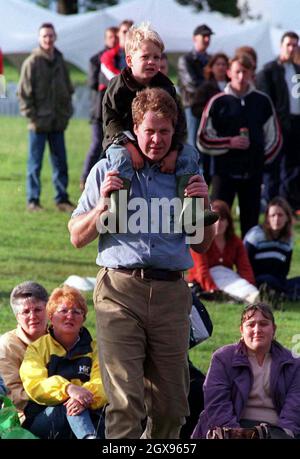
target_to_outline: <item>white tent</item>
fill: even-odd
[[[61,15],[23,0],[0,0],[0,16],[1,20],[0,35],[0,46],[4,54],[29,53],[38,45],[38,29],[41,24],[45,22],[50,22],[54,25],[57,32],[58,38],[56,45],[63,53],[66,59],[85,71],[87,70],[89,58],[96,52],[103,47],[103,41],[104,31],[108,26],[116,24],[116,20],[108,16],[105,11],[68,16]]]
[[[259,67],[274,57],[278,50],[279,37],[283,31],[271,28],[267,22],[259,21],[251,21],[241,24],[237,19],[225,17],[218,13],[201,12],[196,13],[189,7],[183,7],[173,0],[134,0],[96,12],[69,16],[63,16],[22,0],[0,1],[0,15],[1,19],[0,38],[0,46],[5,54],[20,53],[29,53],[37,44],[37,31],[42,22],[51,22],[55,25],[58,35],[57,47],[64,53],[65,58],[85,71],[87,70],[89,57],[103,47],[103,37],[105,28],[110,25],[117,25],[121,20],[129,18],[136,22],[149,21],[162,37],[165,43],[167,52],[185,52],[192,48],[192,31],[198,24],[206,23],[216,32],[213,36],[209,52],[224,51],[231,56],[236,47],[247,44],[254,47],[258,51]]]

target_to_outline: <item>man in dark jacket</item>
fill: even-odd
[[[101,72],[101,64],[100,60],[101,56],[106,50],[111,49],[117,45],[118,41],[118,27],[110,27],[105,30],[105,35],[104,39],[105,43],[105,48],[91,57],[89,64],[89,76],[88,83],[91,90],[91,102],[90,119],[92,131],[92,139],[90,147],[85,159],[81,176],[80,185],[81,190],[83,190],[86,179],[91,169],[100,158],[102,147],[103,136],[102,119],[102,101],[108,82],[104,85],[102,80],[106,77]]]
[[[272,100],[281,126],[283,137],[283,147],[281,153],[275,162],[265,170],[264,179],[264,199],[268,202],[275,196],[281,195],[288,201],[295,213],[300,211],[300,100],[297,88],[297,77],[300,73],[300,66],[293,62],[294,55],[298,44],[299,36],[294,32],[285,32],[281,40],[280,54],[278,58],[266,64],[261,72],[259,72],[256,78],[256,87],[268,94]]]
[[[200,121],[192,112],[192,108],[197,91],[204,81],[203,69],[207,65],[210,56],[206,52],[207,49],[210,43],[211,35],[214,33],[207,25],[203,24],[204,25],[197,26],[193,33],[194,50],[180,57],[178,61],[178,84],[186,117],[188,136],[187,142],[196,148],[196,136]]]
[[[49,143],[51,160],[53,172],[53,182],[56,190],[55,199],[57,210],[71,212],[75,206],[70,202],[67,191],[68,179],[68,171],[64,135],[64,131],[72,114],[72,94],[73,90],[66,65],[62,55],[54,46],[56,35],[53,25],[49,23],[45,23],[40,26],[39,33],[39,45],[24,62],[22,66],[18,90],[18,95],[20,102],[20,112],[29,119],[29,155],[27,169],[27,208],[30,212],[43,210],[40,204],[40,175],[46,142]]]

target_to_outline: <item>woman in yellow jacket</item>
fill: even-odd
[[[25,409],[26,417],[26,427],[39,438],[70,438],[74,434],[76,438],[103,438],[103,424],[99,429],[99,409],[107,402],[103,387],[99,368],[96,343],[91,337],[87,329],[82,326],[87,314],[87,305],[80,292],[73,288],[65,286],[54,290],[50,297],[46,307],[51,324],[49,333],[28,346],[20,371],[20,375],[25,389],[30,399]]]

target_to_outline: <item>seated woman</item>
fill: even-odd
[[[10,295],[10,304],[17,321],[17,327],[3,334],[0,338],[0,373],[4,381],[6,387],[9,393],[9,397],[17,408],[21,423],[25,420],[24,409],[28,401],[28,397],[24,389],[20,378],[19,371],[27,346],[47,332],[47,322],[46,305],[48,298],[48,294],[43,286],[35,282],[29,281],[25,281],[15,286]]]
[[[215,238],[207,252],[199,254],[191,250],[194,263],[194,267],[189,270],[188,275],[188,282],[197,283],[203,291],[212,292],[223,291],[235,298],[250,302],[254,302],[258,296],[258,291],[255,285],[255,281],[252,269],[248,257],[247,252],[241,240],[235,235],[232,216],[228,206],[224,201],[216,200],[212,202],[212,209],[219,213],[219,219],[215,224]],[[234,266],[238,272],[233,271]]]
[[[261,423],[268,424],[267,430],[272,438],[291,438],[300,434],[300,362],[298,358],[294,358],[291,352],[276,341],[275,336],[276,326],[271,308],[262,302],[248,306],[242,313],[240,329],[241,338],[238,343],[227,345],[219,349],[213,354],[209,370],[204,385],[204,410],[201,414],[196,428],[193,434],[193,438],[205,438],[209,430],[220,427],[234,428],[238,433],[240,428],[250,429]]]
[[[244,241],[255,276],[256,282],[258,286],[266,285],[273,290],[284,293],[290,301],[296,301],[300,299],[300,277],[287,279],[290,268],[293,250],[292,231],[292,212],[290,206],[284,198],[276,197],[271,200],[266,208],[264,222],[261,226],[256,226],[250,229],[246,235]]]
[[[97,412],[106,402],[99,368],[96,344],[92,339],[89,332],[83,325],[88,311],[85,300],[79,291],[66,285],[53,291],[46,306],[47,312],[51,323],[48,334],[28,346],[19,372],[25,389],[31,401],[27,405],[25,409],[26,417],[26,428],[40,438],[70,438],[71,431],[78,438],[101,438],[102,434],[94,425],[92,419],[94,414],[97,421],[100,419]]]

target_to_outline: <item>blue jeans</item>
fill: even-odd
[[[98,122],[96,123],[92,123],[91,127],[92,129],[92,139],[90,147],[85,159],[81,176],[81,180],[85,182],[90,171],[94,165],[98,162],[101,157],[102,153],[103,129],[102,122]]]
[[[50,152],[50,158],[52,166],[52,180],[56,191],[55,198],[56,203],[68,201],[67,184],[68,186],[68,172],[66,156],[66,152],[63,132],[39,133],[29,130],[29,153],[27,167],[27,201],[39,201],[41,190],[40,175],[46,143],[48,141]]]
[[[185,110],[185,114],[187,126],[187,143],[192,146],[196,148],[197,148],[196,142],[197,138],[197,134],[200,123],[200,119],[194,116],[190,107],[185,107],[184,112]],[[203,153],[202,155],[200,154],[201,159],[200,157],[202,163],[202,159]]]
[[[111,145],[106,151],[106,156],[109,162],[110,170],[118,170],[120,173],[120,177],[125,178],[131,181],[133,177],[134,173],[130,154],[126,147],[124,146]],[[199,170],[198,159],[199,159],[197,150],[186,144],[183,149],[179,153],[176,164],[176,168],[175,175],[178,177],[184,175],[192,175],[199,174]]]
[[[29,430],[41,439],[67,439],[72,437],[73,433],[77,439],[81,439],[90,434],[96,435],[96,430],[90,416],[90,411],[86,409],[80,415],[70,416],[66,414],[66,409],[64,405],[56,405],[58,406],[47,407],[35,417],[29,428]]]

